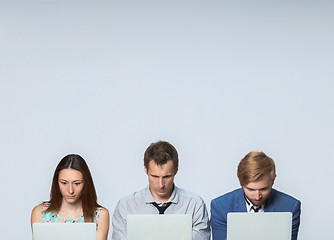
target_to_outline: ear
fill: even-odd
[[[176,175],[178,171],[178,167],[177,169],[176,167],[174,175]]]
[[[276,178],[276,174],[272,181],[272,187]]]
[[[148,171],[145,165],[144,166],[144,170],[147,175],[148,173]]]

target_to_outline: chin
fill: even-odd
[[[262,201],[262,202],[255,203],[254,205],[256,206],[260,206],[264,205],[265,202]]]

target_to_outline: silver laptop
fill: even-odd
[[[33,240],[96,240],[96,223],[33,223]]]
[[[161,215],[149,214],[129,214],[127,217],[127,240],[192,240],[192,219],[191,215],[187,214],[165,214]]]
[[[292,222],[292,212],[265,212],[263,213],[228,213],[227,218],[227,240],[270,240],[291,240]]]

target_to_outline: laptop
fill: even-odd
[[[96,240],[96,223],[33,223],[33,240]]]
[[[159,215],[151,214],[128,214],[127,217],[127,240],[192,240],[192,219],[191,215],[187,214],[163,214]]]
[[[292,222],[292,212],[274,212],[252,213],[239,213],[232,212],[227,214],[227,240],[269,240],[291,240]]]

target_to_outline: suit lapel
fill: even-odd
[[[237,197],[236,201],[235,210],[237,212],[247,212],[245,200],[244,195],[243,189],[241,187],[238,192],[237,190]]]

